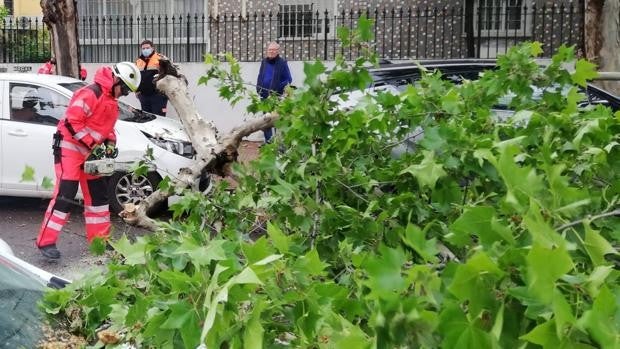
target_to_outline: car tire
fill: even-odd
[[[116,172],[109,178],[108,187],[108,194],[111,213],[118,213],[124,210],[124,204],[129,203],[138,204],[150,194],[157,190],[158,186],[162,179],[156,172],[150,172],[145,176],[141,175],[137,176],[129,172]],[[167,207],[167,202],[162,202],[152,209],[151,213],[159,213]]]

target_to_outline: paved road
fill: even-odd
[[[61,233],[57,246],[63,255],[59,262],[50,262],[41,256],[35,246],[35,242],[41,222],[49,200],[28,198],[0,197],[0,237],[11,246],[16,256],[43,269],[63,277],[73,279],[85,271],[103,265],[106,257],[95,257],[89,251],[85,236],[84,223],[81,208],[76,206],[71,213],[70,220]],[[123,233],[132,236],[148,233],[143,230],[127,225],[119,218],[113,216],[113,237],[120,237]]]

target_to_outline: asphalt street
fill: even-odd
[[[80,206],[74,206],[68,223],[64,228],[59,238],[57,245],[62,255],[61,260],[52,263],[43,257],[35,246],[36,237],[45,211],[49,202],[48,199],[6,197],[0,196],[0,237],[11,246],[16,256],[32,264],[57,275],[67,278],[72,279],[93,268],[98,268],[105,263],[106,256],[93,256],[88,249],[88,245],[86,240],[82,210]],[[118,217],[112,215],[113,228],[112,233],[113,238],[119,237],[123,235],[134,236],[148,233],[143,230],[126,224]]]

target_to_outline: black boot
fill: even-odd
[[[41,246],[43,247],[38,247],[40,251],[43,256],[49,259],[58,259],[62,256],[61,255],[55,244],[50,244],[52,245]]]

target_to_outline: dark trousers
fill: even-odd
[[[275,133],[275,128],[271,127],[270,128],[266,128],[262,130],[264,134],[265,143],[270,143],[274,133]]]
[[[137,97],[141,104],[141,110],[152,113],[158,115],[165,116],[167,111],[167,104],[168,100],[166,96],[161,94],[157,94],[147,95],[141,93],[137,95]]]

